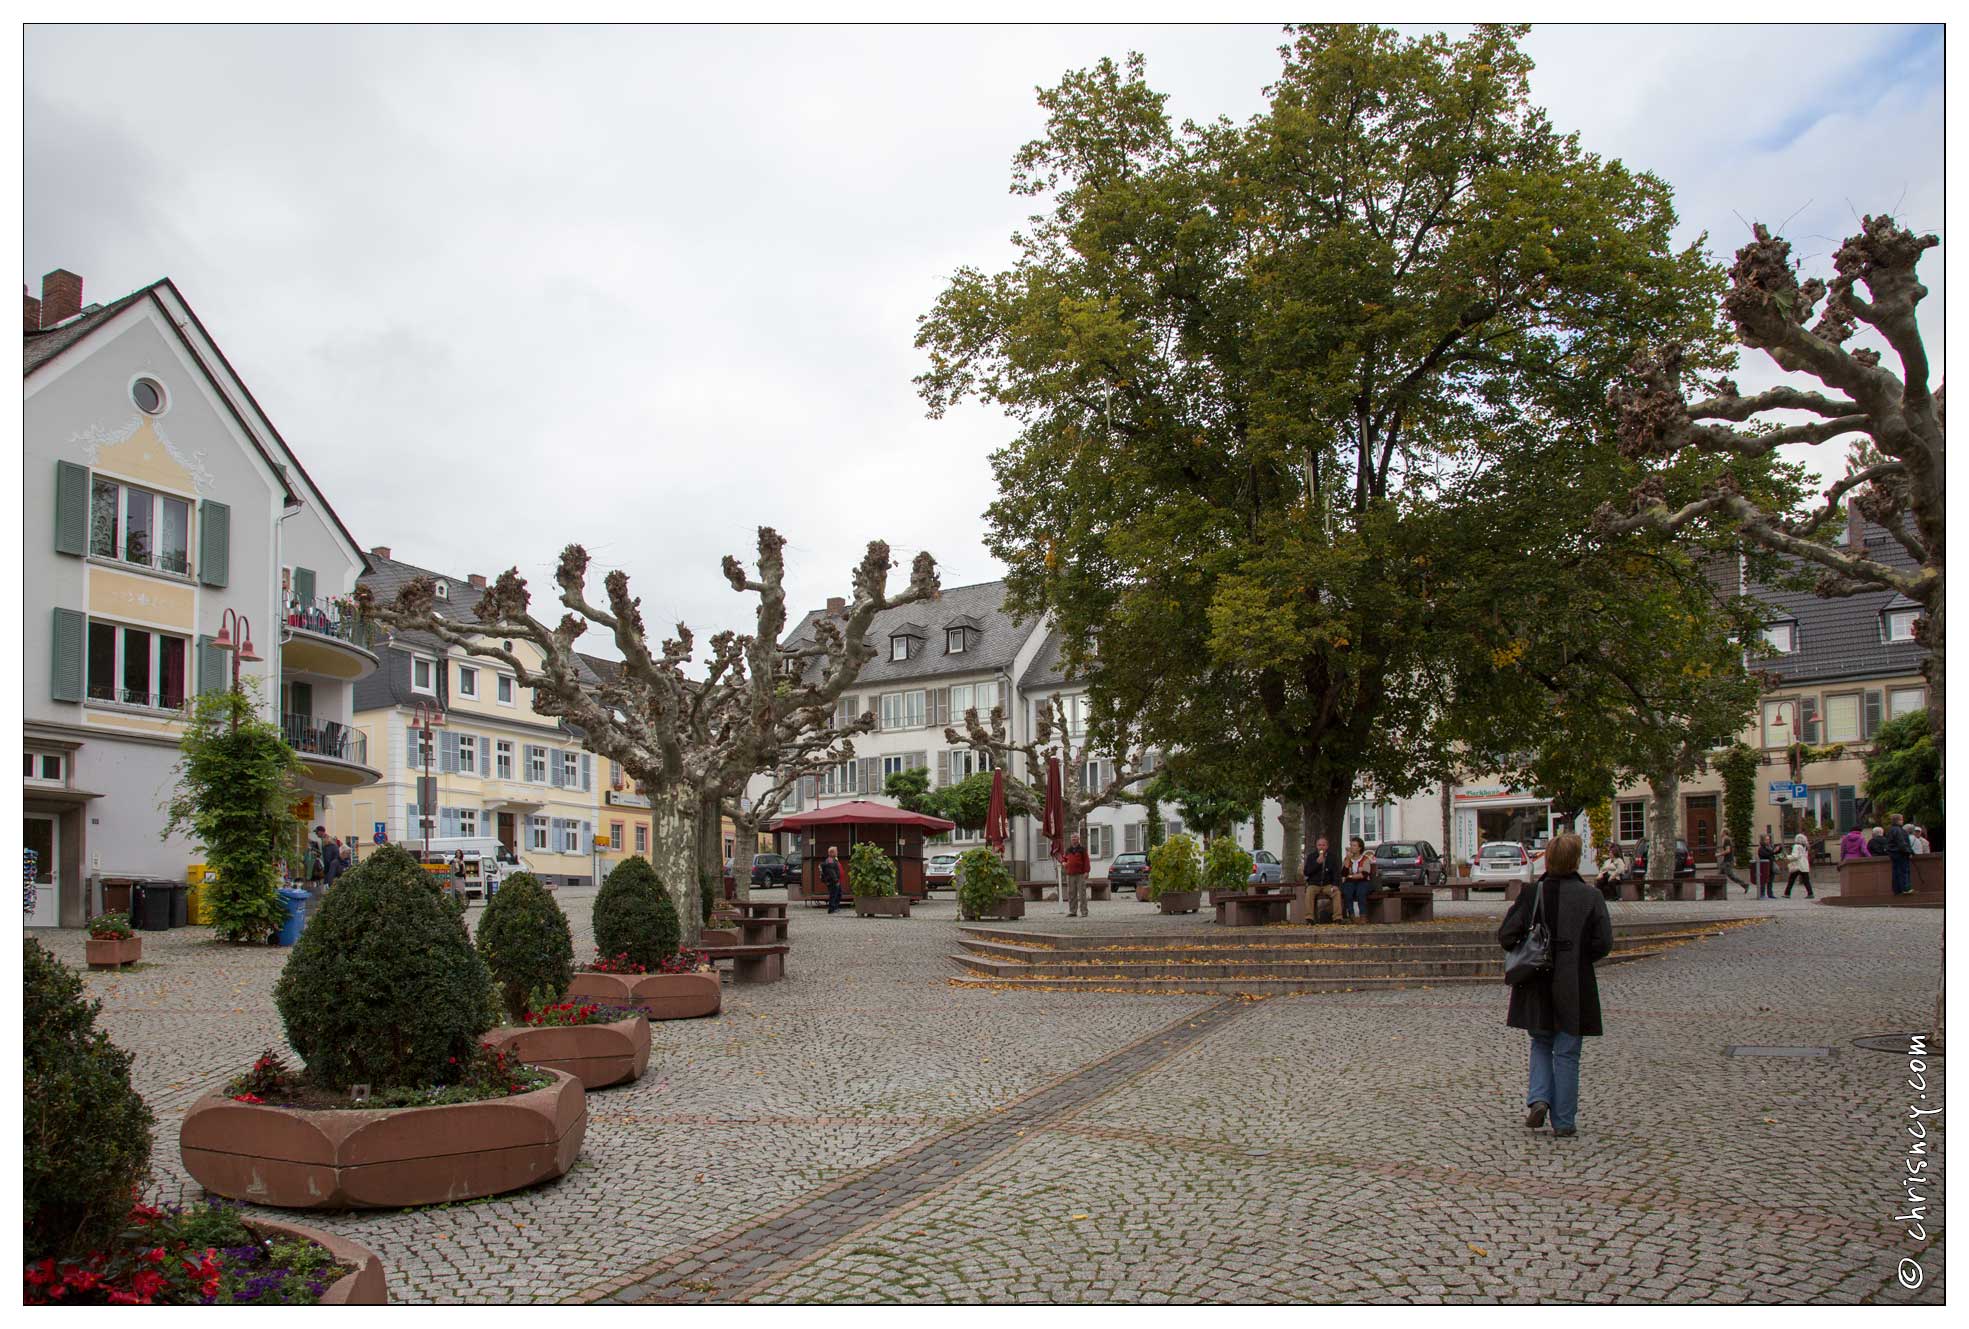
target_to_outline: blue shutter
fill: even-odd
[[[492,778],[494,771],[492,760],[492,741],[489,736],[481,735],[478,737],[479,751],[479,773],[482,778]]]
[[[85,683],[85,645],[87,633],[86,615],[78,611],[58,607],[53,610],[51,700],[66,702],[79,702],[83,699]]]
[[[439,740],[437,765],[441,773],[455,773],[457,769],[456,747],[451,734],[447,733]]]
[[[563,787],[562,768],[562,753],[557,749],[548,750],[547,757],[549,783],[554,787]]]
[[[200,635],[197,640],[197,688],[201,695],[223,691],[229,686],[229,662],[227,653],[219,649],[210,635]]]
[[[57,461],[57,479],[54,546],[57,553],[86,556],[89,536],[91,487],[88,468],[68,461]]]
[[[592,788],[592,755],[584,752],[580,757],[581,786],[582,792],[590,792]]]
[[[293,568],[292,589],[295,600],[304,608],[312,608],[315,600],[316,576],[312,569],[297,566]]]
[[[199,504],[200,536],[199,579],[202,585],[224,588],[229,584],[230,513],[228,505],[208,499]]]

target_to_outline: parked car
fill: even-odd
[[[1253,852],[1253,868],[1248,879],[1249,883],[1277,883],[1282,881],[1282,864],[1275,854],[1268,850],[1258,849]]]
[[[1676,842],[1676,865],[1674,875],[1678,877],[1694,877],[1696,868],[1694,853],[1685,840],[1678,838]],[[1630,870],[1630,879],[1637,881],[1645,880],[1648,851],[1648,844],[1644,842],[1636,846]]]
[[[774,886],[785,885],[797,875],[797,868],[779,854],[763,853],[754,856],[750,880],[753,886]]]
[[[1375,846],[1376,874],[1380,883],[1391,886],[1408,885],[1431,887],[1443,884],[1446,874],[1445,864],[1433,845],[1428,841],[1385,841]]]
[[[1113,860],[1108,871],[1108,880],[1112,888],[1117,890],[1134,888],[1149,879],[1149,865],[1146,853],[1135,852],[1118,854]]]
[[[924,878],[926,889],[948,888],[953,885],[954,874],[958,859],[958,855],[954,853],[940,853],[930,857],[926,862]]]
[[[1482,845],[1472,867],[1471,882],[1472,887],[1492,887],[1501,889],[1510,882],[1530,883],[1534,878],[1534,866],[1531,856],[1522,845],[1514,842],[1494,842]]]

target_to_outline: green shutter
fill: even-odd
[[[213,500],[205,500],[200,503],[200,555],[199,580],[203,585],[223,588],[229,584],[229,506]]]
[[[79,556],[86,555],[88,548],[90,505],[90,474],[88,468],[68,461],[57,461],[57,477],[55,515],[55,552]]]
[[[315,574],[313,570],[297,566],[293,570],[293,589],[294,597],[302,607],[312,607],[315,596]]]
[[[72,610],[56,607],[53,611],[51,697],[54,701],[79,702],[83,699],[85,648],[87,629],[86,614]]]
[[[197,688],[201,695],[225,690],[229,685],[227,653],[216,646],[210,636],[202,635],[197,638]]]

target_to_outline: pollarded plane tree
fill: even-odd
[[[804,780],[816,779],[837,765],[854,760],[855,752],[851,736],[872,729],[874,716],[866,712],[849,723],[836,726],[837,744],[784,755],[781,761],[767,772],[768,783],[755,798],[745,793],[752,783],[750,779],[723,789],[720,804],[721,816],[730,820],[734,831],[734,844],[730,870],[738,899],[748,899],[751,875],[760,830],[775,820]]]
[[[869,726],[865,716],[840,724],[836,704],[876,652],[866,637],[877,613],[939,595],[936,562],[926,551],[915,556],[906,588],[892,595],[887,588],[892,556],[886,542],[872,541],[853,574],[853,595],[841,620],[819,619],[813,635],[785,643],[784,538],[769,526],[758,528],[756,576],[728,554],[722,570],[735,592],[757,596],[754,632],[713,635],[703,678],[693,678],[694,635],[680,622],[675,637],[653,644],[625,572],[613,570],[603,578],[606,605],[593,603],[588,594],[589,554],[578,544],[564,549],[555,576],[564,615],[551,626],[533,613],[526,580],[510,568],[479,598],[475,622],[439,615],[429,579],[415,579],[387,606],[358,590],[365,613],[393,629],[422,631],[473,656],[501,661],[532,694],[535,712],[564,719],[581,730],[585,748],[618,762],[649,793],[653,827],[650,860],[672,894],[692,942],[701,928],[700,873],[720,870],[720,803],[757,773],[840,758],[840,745]],[[624,660],[612,678],[596,682],[577,665],[575,644],[592,625],[608,633]],[[513,648],[522,640],[541,654],[533,666]]]
[[[1731,378],[1708,378],[1694,371],[1673,343],[1636,359],[1632,379],[1613,390],[1622,450],[1637,458],[1695,452],[1758,461],[1786,446],[1850,440],[1848,470],[1824,491],[1825,504],[1807,512],[1761,504],[1745,493],[1733,469],[1720,471],[1707,494],[1676,506],[1650,485],[1636,489],[1624,514],[1609,506],[1598,515],[1601,529],[1614,533],[1648,530],[1676,534],[1732,526],[1745,540],[1818,570],[1817,593],[1834,597],[1878,590],[1904,594],[1924,610],[1915,634],[1930,649],[1925,670],[1931,728],[1942,731],[1944,691],[1944,558],[1945,444],[1943,391],[1930,388],[1930,364],[1916,314],[1927,292],[1916,272],[1922,253],[1940,243],[1935,235],[1917,236],[1888,216],[1870,217],[1834,254],[1834,278],[1801,280],[1788,242],[1760,225],[1735,258],[1723,307],[1742,346],[1763,351],[1782,371],[1816,380],[1816,388],[1789,382],[1745,396]],[[1894,566],[1857,547],[1829,544],[1820,533],[1837,525],[1849,495],[1862,516],[1881,527],[1912,560],[1912,568]],[[1884,342],[1901,366],[1897,376],[1873,347],[1847,345],[1864,326]]]

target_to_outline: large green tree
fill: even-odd
[[[1015,240],[1020,257],[1007,272],[960,271],[922,322],[918,340],[931,362],[918,384],[933,416],[969,396],[1002,406],[1019,428],[994,461],[1001,495],[989,510],[989,546],[1006,564],[1014,609],[1055,614],[1070,667],[1100,661],[1095,690],[1164,749],[1267,774],[1268,792],[1314,808],[1316,828],[1339,834],[1346,802],[1363,784],[1403,795],[1443,775],[1451,757],[1439,660],[1474,608],[1446,595],[1469,565],[1519,561],[1466,498],[1499,455],[1559,459],[1590,442],[1575,422],[1606,414],[1605,385],[1647,343],[1710,347],[1717,277],[1696,246],[1675,250],[1669,189],[1658,179],[1588,153],[1530,104],[1521,27],[1482,26],[1461,40],[1335,25],[1293,29],[1267,109],[1247,123],[1172,124],[1138,57],[1071,74],[1040,96],[1048,132],[1017,155],[1012,188],[1050,203]]]

